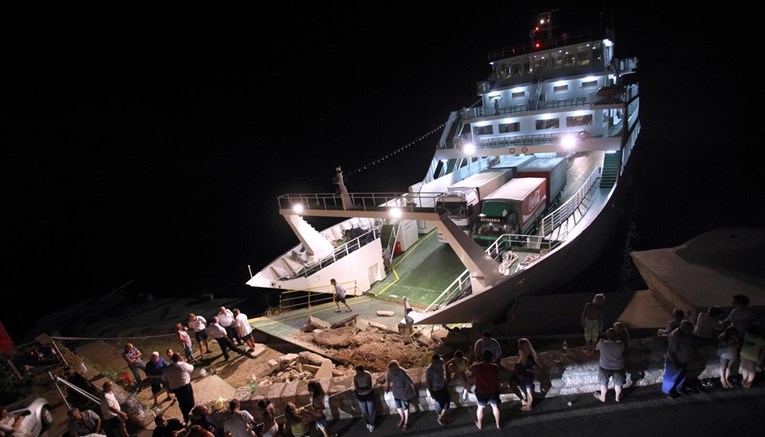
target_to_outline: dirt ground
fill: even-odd
[[[371,372],[386,372],[388,361],[395,359],[405,368],[414,367],[425,367],[429,364],[433,351],[432,346],[425,346],[404,336],[395,333],[385,332],[374,329],[362,330],[355,326],[348,326],[321,332],[301,334],[299,338],[303,341],[310,342],[325,349],[328,356],[350,369],[359,364],[363,365]]]

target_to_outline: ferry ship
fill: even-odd
[[[336,168],[337,193],[289,193],[278,197],[278,208],[300,243],[251,276],[248,286],[281,289],[283,298],[292,293],[325,298],[334,292],[329,279],[336,279],[350,295],[364,295],[376,299],[407,300],[416,310],[413,317],[418,324],[443,324],[499,321],[520,296],[554,291],[592,263],[613,236],[625,187],[625,172],[640,132],[637,59],[614,57],[614,36],[611,28],[556,34],[551,12],[539,14],[529,42],[489,52],[490,77],[477,83],[476,91],[480,99],[474,105],[450,112],[423,178],[410,186],[407,193],[348,192],[341,169]],[[333,217],[343,221],[320,232],[310,225],[306,217]]]

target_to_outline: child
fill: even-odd
[[[605,302],[605,295],[598,293],[593,297],[593,301],[585,304],[584,308],[581,315],[581,325],[584,329],[584,335],[587,355],[593,355],[595,350],[595,345],[599,338],[600,333],[602,332],[604,315],[602,306]]]
[[[466,401],[470,386],[468,380],[467,370],[470,363],[468,359],[464,357],[464,353],[460,350],[454,352],[454,357],[446,362],[447,374],[447,381],[454,379],[463,385],[462,399]]]
[[[676,308],[672,311],[673,319],[669,321],[666,328],[662,328],[658,329],[657,334],[659,336],[667,336],[678,327],[685,317],[685,313],[682,309]]]

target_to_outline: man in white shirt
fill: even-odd
[[[229,339],[233,342],[235,342],[241,345],[243,342],[240,338],[237,332],[234,322],[234,316],[232,311],[221,305],[217,314],[218,322],[226,331]]]
[[[105,431],[114,433],[121,437],[128,437],[125,422],[129,417],[126,413],[121,411],[121,407],[113,392],[113,384],[110,380],[103,383],[103,391],[101,395],[101,411],[103,418]]]
[[[230,357],[228,350],[232,350],[243,356],[254,357],[231,342],[228,337],[225,329],[219,324],[218,317],[216,316],[212,318],[212,323],[209,324],[207,328],[209,335],[218,342],[225,361],[228,361]]]
[[[165,367],[163,374],[163,379],[170,390],[176,395],[185,423],[189,424],[189,415],[191,410],[195,404],[193,389],[191,382],[191,373],[194,369],[194,366],[181,360],[180,354],[174,353],[171,359],[172,363]]]
[[[252,328],[250,325],[246,314],[240,312],[238,308],[233,309],[234,323],[237,329],[237,331],[240,337],[247,345],[249,349],[246,351],[249,353],[253,352],[255,347],[255,342],[252,336]]]
[[[191,312],[188,316],[188,327],[194,334],[200,349],[200,359],[205,353],[209,353],[208,335],[206,330],[207,322],[202,316],[198,316]]]

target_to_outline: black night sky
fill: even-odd
[[[617,235],[614,247],[642,249],[677,245],[704,231],[731,225],[764,225],[760,177],[762,140],[754,141],[755,129],[762,124],[762,107],[742,100],[744,81],[758,70],[741,71],[737,45],[727,30],[733,21],[719,11],[690,11],[663,1],[646,6],[589,2],[473,2],[456,9],[445,4],[428,7],[376,1],[303,6],[289,0],[262,11],[186,11],[182,16],[126,13],[104,20],[23,19],[5,30],[4,83],[0,106],[6,279],[1,319],[13,336],[22,335],[32,320],[63,306],[134,281],[127,291],[169,297],[241,289],[248,278],[247,265],[255,272],[298,242],[276,210],[276,195],[288,192],[328,192],[335,164],[349,171],[376,160],[444,122],[450,112],[476,102],[475,83],[489,75],[488,51],[524,41],[538,11],[561,6],[561,28],[579,30],[612,20],[617,34],[617,55],[640,57],[643,135],[629,222]],[[349,190],[402,190],[423,177],[438,136],[432,136],[402,154],[349,178]]]

